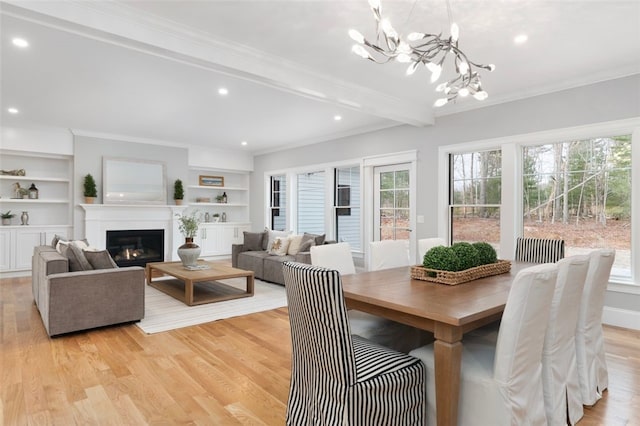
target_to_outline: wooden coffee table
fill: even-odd
[[[189,270],[184,267],[181,262],[154,262],[146,264],[147,284],[175,298],[190,306],[221,301],[254,296],[254,272],[234,268],[207,261],[198,261],[198,265],[204,265],[208,269],[194,270]],[[246,291],[218,281],[220,280],[246,277]],[[176,278],[172,279],[163,278],[157,279],[158,275],[166,275]]]

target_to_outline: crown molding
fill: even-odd
[[[273,55],[227,40],[151,15],[142,13],[136,9],[116,1],[96,2],[69,0],[62,2],[35,2],[20,0],[4,0],[1,13],[77,34],[190,65],[201,67],[237,78],[243,79],[314,100],[331,103],[365,113],[416,126],[434,125],[433,111],[430,106],[414,101],[409,101],[325,75],[281,57]]]

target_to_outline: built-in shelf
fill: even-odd
[[[221,186],[210,186],[192,185],[188,185],[187,188],[196,189],[200,189],[230,191],[248,191],[248,188],[241,187]]]
[[[217,203],[197,202],[192,202],[194,203],[190,203],[190,205],[197,206],[209,206],[228,207],[248,207],[248,204],[236,203]]]
[[[0,204],[10,203],[21,204],[60,204],[69,203],[70,200],[66,199],[22,199],[4,198],[0,198]]]
[[[67,183],[71,181],[67,178],[42,177],[34,176],[22,176],[4,175],[0,175],[0,180],[22,181],[45,182],[58,182]]]

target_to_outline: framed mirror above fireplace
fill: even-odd
[[[164,162],[144,160],[107,157],[103,157],[103,203],[108,204],[167,204],[166,166]]]

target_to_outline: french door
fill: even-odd
[[[413,227],[411,211],[412,204],[411,195],[411,164],[402,164],[374,167],[374,241],[387,240],[407,240],[409,247],[413,247],[412,231]]]

